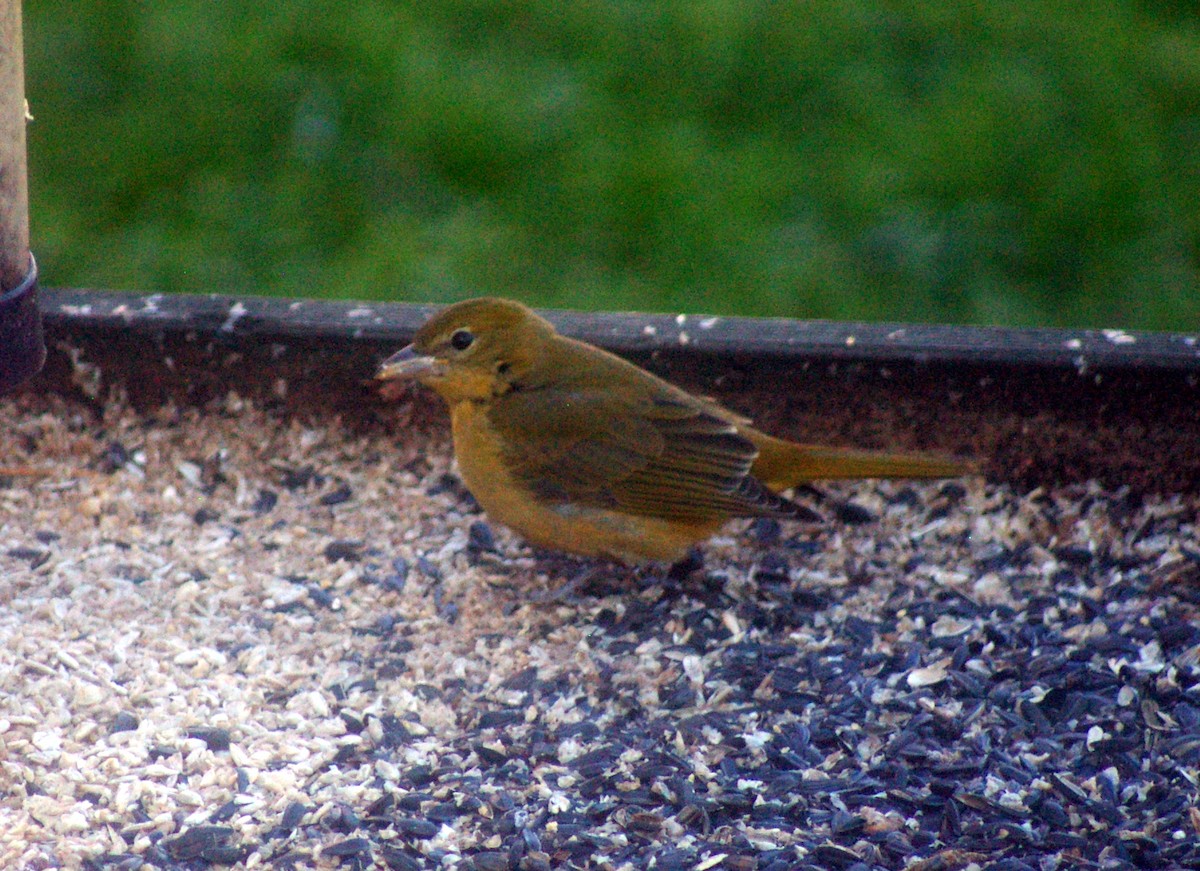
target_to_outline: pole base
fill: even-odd
[[[0,293],[0,394],[9,392],[41,369],[46,355],[41,317],[37,296],[37,265],[31,252],[29,270],[21,284],[11,290]]]

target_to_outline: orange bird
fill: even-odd
[[[969,463],[929,455],[881,453],[801,444],[776,438],[753,428],[747,420],[709,400],[696,397],[615,355],[557,333],[551,324],[517,301],[483,297],[448,306],[421,327],[410,344],[382,362],[375,379],[414,378],[439,393],[450,407],[455,453],[463,481],[489,516],[542,547],[630,563],[680,560],[694,544],[711,536],[731,517],[811,518],[811,512],[778,492],[818,479],[892,477],[919,478],[957,476],[973,470]]]

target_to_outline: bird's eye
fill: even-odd
[[[475,339],[474,335],[468,329],[459,329],[454,332],[450,339],[450,344],[455,350],[462,351],[471,346]]]

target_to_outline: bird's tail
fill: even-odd
[[[973,462],[931,454],[911,453],[893,453],[800,444],[776,438],[755,431],[745,433],[756,443],[759,453],[751,473],[773,490],[783,490],[811,481],[854,478],[931,478],[954,477],[978,472],[978,466]]]

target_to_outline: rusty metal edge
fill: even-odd
[[[775,319],[638,313],[591,313],[558,310],[542,312],[564,332],[617,352],[642,353],[661,351],[787,359],[794,358],[893,363],[990,365],[1095,371],[1104,370],[1167,370],[1200,372],[1200,333],[1163,333],[1116,330],[1016,328]],[[439,306],[418,304],[121,292],[80,289],[45,288],[42,292],[43,315],[48,326],[83,331],[94,328],[143,333],[179,332],[222,338],[304,339],[310,341],[404,343]]]

